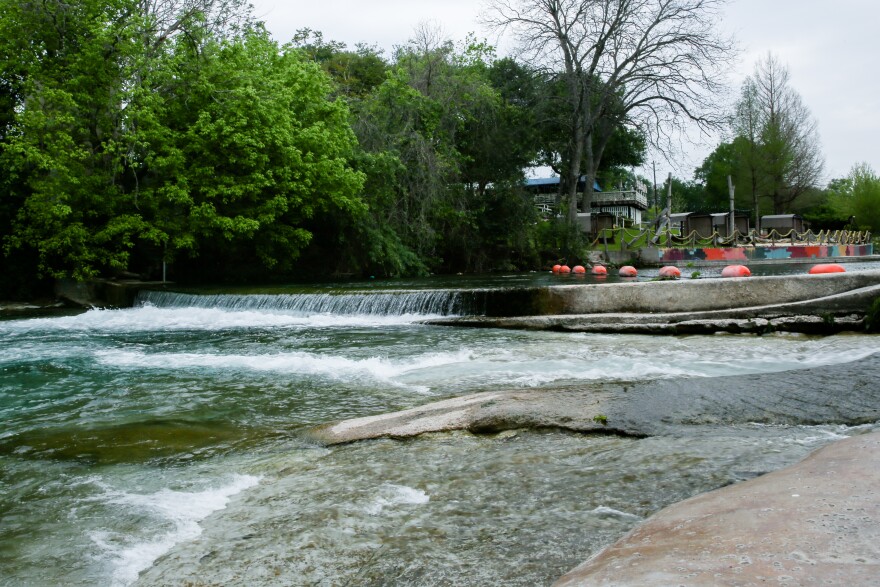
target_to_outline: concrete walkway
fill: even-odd
[[[815,452],[799,464],[735,485],[691,498],[660,511],[616,543],[561,578],[554,587],[595,586],[691,586],[824,585],[875,586],[880,584],[880,432],[842,440]]]

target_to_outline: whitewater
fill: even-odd
[[[823,443],[864,430],[839,426],[776,426],[703,427],[684,434],[644,439],[581,436],[550,431],[522,431],[482,437],[459,432],[409,441],[386,440],[329,448],[315,444],[307,434],[310,427],[332,421],[387,412],[474,392],[516,388],[534,391],[656,379],[711,382],[714,377],[767,373],[787,374],[822,365],[857,364],[880,351],[879,337],[853,334],[822,338],[794,335],[654,337],[431,327],[423,321],[468,311],[467,302],[454,290],[379,293],[146,294],[135,308],[0,321],[0,583],[7,585],[157,585],[197,580],[208,583],[301,585],[387,584],[535,585],[549,582],[666,504],[792,462]]]

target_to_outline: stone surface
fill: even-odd
[[[843,440],[817,451],[799,464],[729,487],[691,498],[660,511],[625,537],[561,578],[555,587],[614,585],[631,587],[677,585],[687,586],[826,585],[877,585],[880,580],[880,432]]]
[[[465,430],[479,433],[521,428],[556,428],[587,433],[610,433],[636,436],[675,433],[683,426],[714,424],[727,425],[751,423],[782,424],[862,424],[880,421],[880,355],[873,355],[855,362],[787,372],[715,378],[689,378],[630,383],[594,383],[574,389],[488,392],[453,398],[398,412],[348,420],[321,426],[310,431],[309,435],[321,443],[337,444],[382,437],[403,438],[430,432]]]
[[[559,587],[605,585],[633,586],[876,585],[880,568],[880,432],[853,437],[820,450],[795,466],[684,501],[661,511],[618,542],[559,579]],[[761,423],[776,425],[835,423],[853,425],[880,421],[880,354],[849,363],[780,373],[706,379],[677,379],[628,384],[598,383],[572,390],[489,392],[441,401],[413,409],[330,424],[313,430],[314,438],[332,444],[382,437],[407,437],[428,432],[461,429],[482,433],[529,427],[554,427],[589,433],[613,433],[639,435],[682,434],[690,427]]]

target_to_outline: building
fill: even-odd
[[[642,224],[642,212],[648,209],[647,187],[640,182],[636,182],[635,186],[614,191],[602,191],[598,183],[594,182],[590,213],[602,213],[609,214],[615,218],[618,225],[627,224]],[[559,193],[560,178],[534,178],[526,181],[526,190],[532,193],[536,208],[549,207],[555,210],[559,209]],[[582,178],[578,186],[578,193],[583,193],[586,181]]]
[[[793,230],[797,233],[804,233],[804,222],[801,216],[794,214],[784,214],[782,215],[766,215],[761,217],[761,222],[760,226],[763,233],[769,234],[771,230],[775,230],[778,235],[787,236]]]

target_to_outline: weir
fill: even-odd
[[[138,293],[135,304],[139,306],[149,304],[157,307],[172,308],[194,307],[203,308],[213,308],[236,311],[279,311],[287,313],[385,316],[404,315],[450,316],[483,314],[485,309],[485,292],[479,291],[436,290],[414,291],[374,291],[283,294],[219,294],[203,295],[145,290]]]

